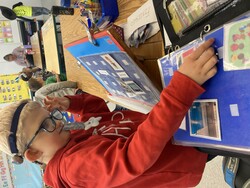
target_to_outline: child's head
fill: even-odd
[[[22,162],[22,158],[24,157],[31,161],[41,161],[45,163],[54,155],[57,150],[65,146],[69,139],[69,132],[65,131],[62,131],[62,122],[51,116],[49,112],[42,107],[39,103],[29,100],[21,100],[23,101],[16,102],[9,105],[0,110],[0,130],[0,150],[5,153],[17,159],[16,161]],[[56,112],[60,115],[60,112],[56,111]]]
[[[23,81],[27,81],[32,77],[33,73],[29,68],[24,68],[23,67],[22,72],[21,71],[19,76]]]
[[[8,54],[3,57],[4,59],[5,60],[9,62],[14,61],[15,60],[15,56],[12,54]]]
[[[31,77],[28,81],[29,89],[34,92],[41,88],[44,84],[44,82],[42,78],[42,77],[35,78]]]
[[[41,106],[37,103],[32,102],[29,100],[23,100],[18,102],[11,104],[4,108],[0,110],[0,116],[2,116],[2,118],[0,118],[0,140],[1,144],[0,146],[0,150],[7,154],[13,157],[13,153],[11,151],[9,141],[9,136],[13,130],[11,132],[11,125],[15,123],[14,122],[13,119],[17,120],[16,142],[16,147],[18,150],[18,154],[22,155],[24,151],[25,145],[27,141],[26,138],[27,136],[25,131],[27,127],[25,127],[24,123],[24,119],[27,114],[30,114],[31,111]],[[14,112],[16,111],[17,107],[21,105],[21,104],[25,105],[21,110],[20,116],[18,117],[18,113],[17,111],[16,116],[14,119]]]
[[[32,77],[32,73],[30,74],[31,73],[27,73],[21,72],[19,76],[23,81],[30,81],[28,80]]]

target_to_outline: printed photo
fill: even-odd
[[[125,82],[127,86],[130,86],[128,87],[132,89],[131,90],[137,94],[145,94],[145,93],[135,82],[131,81],[127,81]]]
[[[113,59],[109,54],[105,54],[100,56],[115,70],[117,71],[121,71],[124,69],[119,65],[120,64],[116,62],[115,59]]]
[[[119,77],[122,78],[129,78],[129,77],[126,72],[116,72]]]
[[[216,99],[211,99],[207,100],[196,100],[193,104],[189,111],[189,117],[190,135],[195,137],[199,137],[208,139],[217,140],[221,140],[220,124],[219,117],[218,108],[218,104]]]

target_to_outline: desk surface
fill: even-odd
[[[31,36],[31,39],[30,37],[32,49],[35,53],[33,54],[34,64],[36,67],[43,68],[42,53],[39,34],[40,33],[36,32]]]
[[[51,15],[42,27],[42,31],[44,50],[45,55],[46,69],[49,71],[53,71],[59,74],[60,72],[60,61],[58,47],[58,40],[57,38],[55,18]]]
[[[66,72],[68,80],[74,81],[78,83],[78,87],[91,94],[98,96],[102,98],[107,99],[106,91],[103,87],[83,66],[79,66],[76,59],[64,48],[64,56],[65,60]],[[72,42],[80,39],[86,37],[86,33],[83,27],[79,24],[78,19],[82,18],[80,15],[79,9],[75,9],[75,12],[73,16],[69,16],[65,15],[60,16],[60,20],[62,36],[62,41],[64,46]],[[121,25],[126,22],[126,18],[142,5],[147,0],[134,0],[132,4],[130,0],[118,0],[119,16],[115,22],[117,25]]]

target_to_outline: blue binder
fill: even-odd
[[[98,45],[94,45],[87,40],[87,37],[72,43],[65,46],[68,51],[79,61],[82,66],[86,68],[107,91],[109,98],[114,101],[130,109],[144,113],[148,113],[152,108],[159,100],[159,92],[154,86],[146,75],[133,60],[111,33],[105,30],[94,35]]]
[[[203,86],[207,91],[198,98],[202,100],[207,99],[217,99],[220,128],[220,140],[192,136],[192,132],[190,124],[190,115],[186,117],[186,130],[179,129],[174,136],[174,142],[177,144],[195,146],[207,147],[239,152],[242,153],[250,154],[250,109],[249,111],[250,103],[250,69],[239,70],[225,71],[223,67],[223,58],[221,57],[217,65],[218,71],[216,75],[205,83]],[[162,79],[165,86],[168,84],[172,76],[172,71],[177,70],[178,62],[169,62],[169,57],[166,56],[158,60],[158,62],[162,75]],[[222,53],[224,33],[224,28],[222,27],[217,30],[213,31],[205,36],[204,35],[204,40],[211,38],[215,38],[214,49]],[[185,47],[191,46],[194,44],[189,44]],[[197,103],[193,104],[197,106]]]

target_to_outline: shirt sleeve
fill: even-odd
[[[73,153],[67,160],[65,164],[70,166],[71,173],[67,172],[67,180],[73,184],[84,185],[86,183],[82,177],[88,178],[88,183],[93,185],[88,187],[114,187],[125,184],[139,176],[148,170],[158,159],[167,144],[180,125],[180,124],[194,100],[205,90],[183,74],[176,72],[173,77],[169,85],[165,88],[161,94],[160,100],[151,111],[146,120],[139,125],[137,131],[128,138],[127,140],[120,138],[114,141],[107,139],[96,137],[99,140],[94,144],[94,139],[87,144],[91,144],[91,151],[86,151],[90,146],[85,144],[85,149],[79,149],[75,155]],[[77,160],[77,165],[71,165],[73,160]],[[84,170],[80,169],[84,166]],[[94,180],[98,179],[98,183]]]
[[[80,95],[66,96],[66,97],[70,99],[70,106],[68,110],[66,111],[68,111],[75,114],[80,114],[84,116],[84,114],[90,113],[94,113],[109,112],[109,110],[107,106],[105,101],[102,99],[93,95],[91,95],[87,93],[84,93]]]

